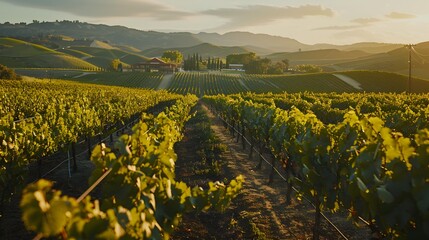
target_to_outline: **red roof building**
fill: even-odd
[[[158,58],[153,58],[147,62],[137,63],[133,65],[132,66],[133,71],[156,72],[174,72],[178,69],[178,65],[173,63],[168,63]]]

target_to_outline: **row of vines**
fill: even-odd
[[[220,211],[224,210],[238,193],[241,188],[243,181],[243,177],[238,177],[230,182],[228,186],[218,182],[210,182],[207,191],[199,187],[190,188],[184,183],[175,181],[175,167],[176,155],[173,149],[174,144],[182,138],[182,131],[185,123],[191,116],[191,107],[196,103],[197,97],[190,95],[177,101],[176,104],[156,116],[143,114],[140,122],[134,125],[132,135],[123,135],[111,150],[103,144],[98,146],[93,150],[91,158],[96,167],[90,179],[90,184],[95,184],[103,178],[102,199],[93,200],[89,197],[74,198],[62,195],[60,191],[52,190],[52,182],[41,180],[26,187],[23,193],[21,204],[25,226],[38,233],[38,237],[60,236],[64,238],[79,239],[168,239],[180,222],[183,213],[190,211],[201,211],[213,208]]]
[[[56,81],[3,81],[0,90],[0,174],[1,204],[9,201],[13,194],[22,188],[30,164],[63,149],[71,148],[73,144],[83,139],[92,137],[101,133],[113,131],[132,117],[163,101],[176,99],[180,96],[170,94],[166,92],[158,92],[147,90],[137,90],[121,88],[94,87],[94,86]]]
[[[311,110],[316,105],[323,106],[322,102],[329,102],[332,107],[335,101],[340,106],[338,99],[343,99],[344,103],[364,96],[340,95],[325,95],[316,97],[312,94],[298,94],[294,95],[272,96],[266,99],[264,95],[225,96],[205,97],[205,101],[214,107],[219,114],[245,135],[251,136],[252,147],[258,148],[260,152],[267,150],[273,155],[276,163],[285,168],[288,181],[288,199],[290,200],[293,187],[297,185],[299,192],[298,197],[303,196],[312,200],[316,207],[316,226],[320,219],[320,212],[324,210],[349,212],[350,218],[356,222],[363,218],[369,223],[373,231],[380,232],[387,238],[425,239],[429,237],[429,186],[426,181],[429,177],[429,131],[424,123],[416,129],[412,126],[405,127],[408,137],[403,134],[399,125],[394,130],[387,125],[398,123],[389,119],[393,116],[403,124],[412,124],[407,116],[395,110],[401,107],[413,109],[407,102],[421,103],[424,107],[421,113],[415,110],[420,118],[427,118],[427,96],[398,94],[375,95],[365,95],[369,102],[376,100],[382,103],[376,105],[376,109],[386,107],[388,111],[370,112],[362,111],[364,105],[358,110],[344,107],[340,111],[343,117],[335,120],[335,124],[325,123]],[[307,102],[309,109],[300,110],[293,104],[283,109],[276,107],[277,103],[288,102],[288,98],[296,102]],[[313,97],[313,101],[303,101]],[[315,236],[319,228],[315,227]]]

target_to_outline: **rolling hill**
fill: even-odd
[[[409,51],[404,47],[398,49],[384,53],[374,55],[340,63],[334,64],[333,67],[338,70],[372,70],[393,72],[403,74],[408,74],[408,70],[409,64],[408,65]],[[422,78],[429,79],[429,42],[425,42],[423,43],[417,44],[412,52],[412,71],[414,76]]]
[[[123,64],[127,65],[131,65],[140,62],[144,62],[150,59],[137,53],[132,53],[128,52],[115,48],[86,47],[84,46],[75,46],[73,47],[67,48],[59,50],[59,51],[73,55],[102,68],[108,68],[113,59],[119,59]]]
[[[47,48],[43,46],[11,38],[0,38],[0,63],[13,68],[56,68],[79,69],[94,69],[96,66],[74,56]]]

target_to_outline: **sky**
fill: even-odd
[[[223,33],[233,31],[246,31],[256,33],[261,33],[292,38],[307,44],[323,43],[340,44],[347,44],[359,42],[415,43],[429,41],[429,0],[318,0],[217,0],[213,1],[203,0],[0,0],[0,22],[21,22],[67,20],[75,20],[97,24],[120,25],[141,30],[150,30],[168,32],[190,31],[195,33],[202,32],[212,32]]]

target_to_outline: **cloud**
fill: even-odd
[[[314,30],[350,30],[362,28],[370,26],[378,22],[382,21],[382,20],[375,18],[359,18],[349,21],[352,23],[356,23],[352,25],[338,25],[322,27],[311,29]]]
[[[311,30],[349,30],[354,29],[361,28],[364,26],[362,25],[337,25],[333,26],[328,26],[324,27],[314,28]]]
[[[305,5],[297,7],[292,7],[288,6],[284,7],[261,5],[251,5],[247,6],[243,6],[238,8],[222,8],[203,11],[202,14],[215,16],[227,19],[228,21],[225,25],[219,28],[232,28],[264,25],[278,20],[287,19],[298,19],[310,16],[319,16],[332,17],[334,14],[333,10],[317,5]]]
[[[6,2],[12,4],[26,7],[57,11],[73,14],[78,16],[94,18],[101,17],[148,17],[160,20],[180,20],[192,15],[191,13],[179,11],[153,1],[147,0],[0,0],[0,2]]]
[[[369,25],[373,24],[377,22],[379,22],[382,20],[375,18],[358,18],[351,21],[352,22],[364,25]]]
[[[341,39],[346,40],[349,42],[366,42],[364,41],[378,42],[382,41],[379,35],[369,31],[367,31],[363,29],[355,29],[357,30],[344,31],[335,33],[332,35],[333,39]]]
[[[411,14],[405,13],[396,12],[392,12],[386,15],[387,18],[396,19],[408,19],[415,18],[416,16]]]

